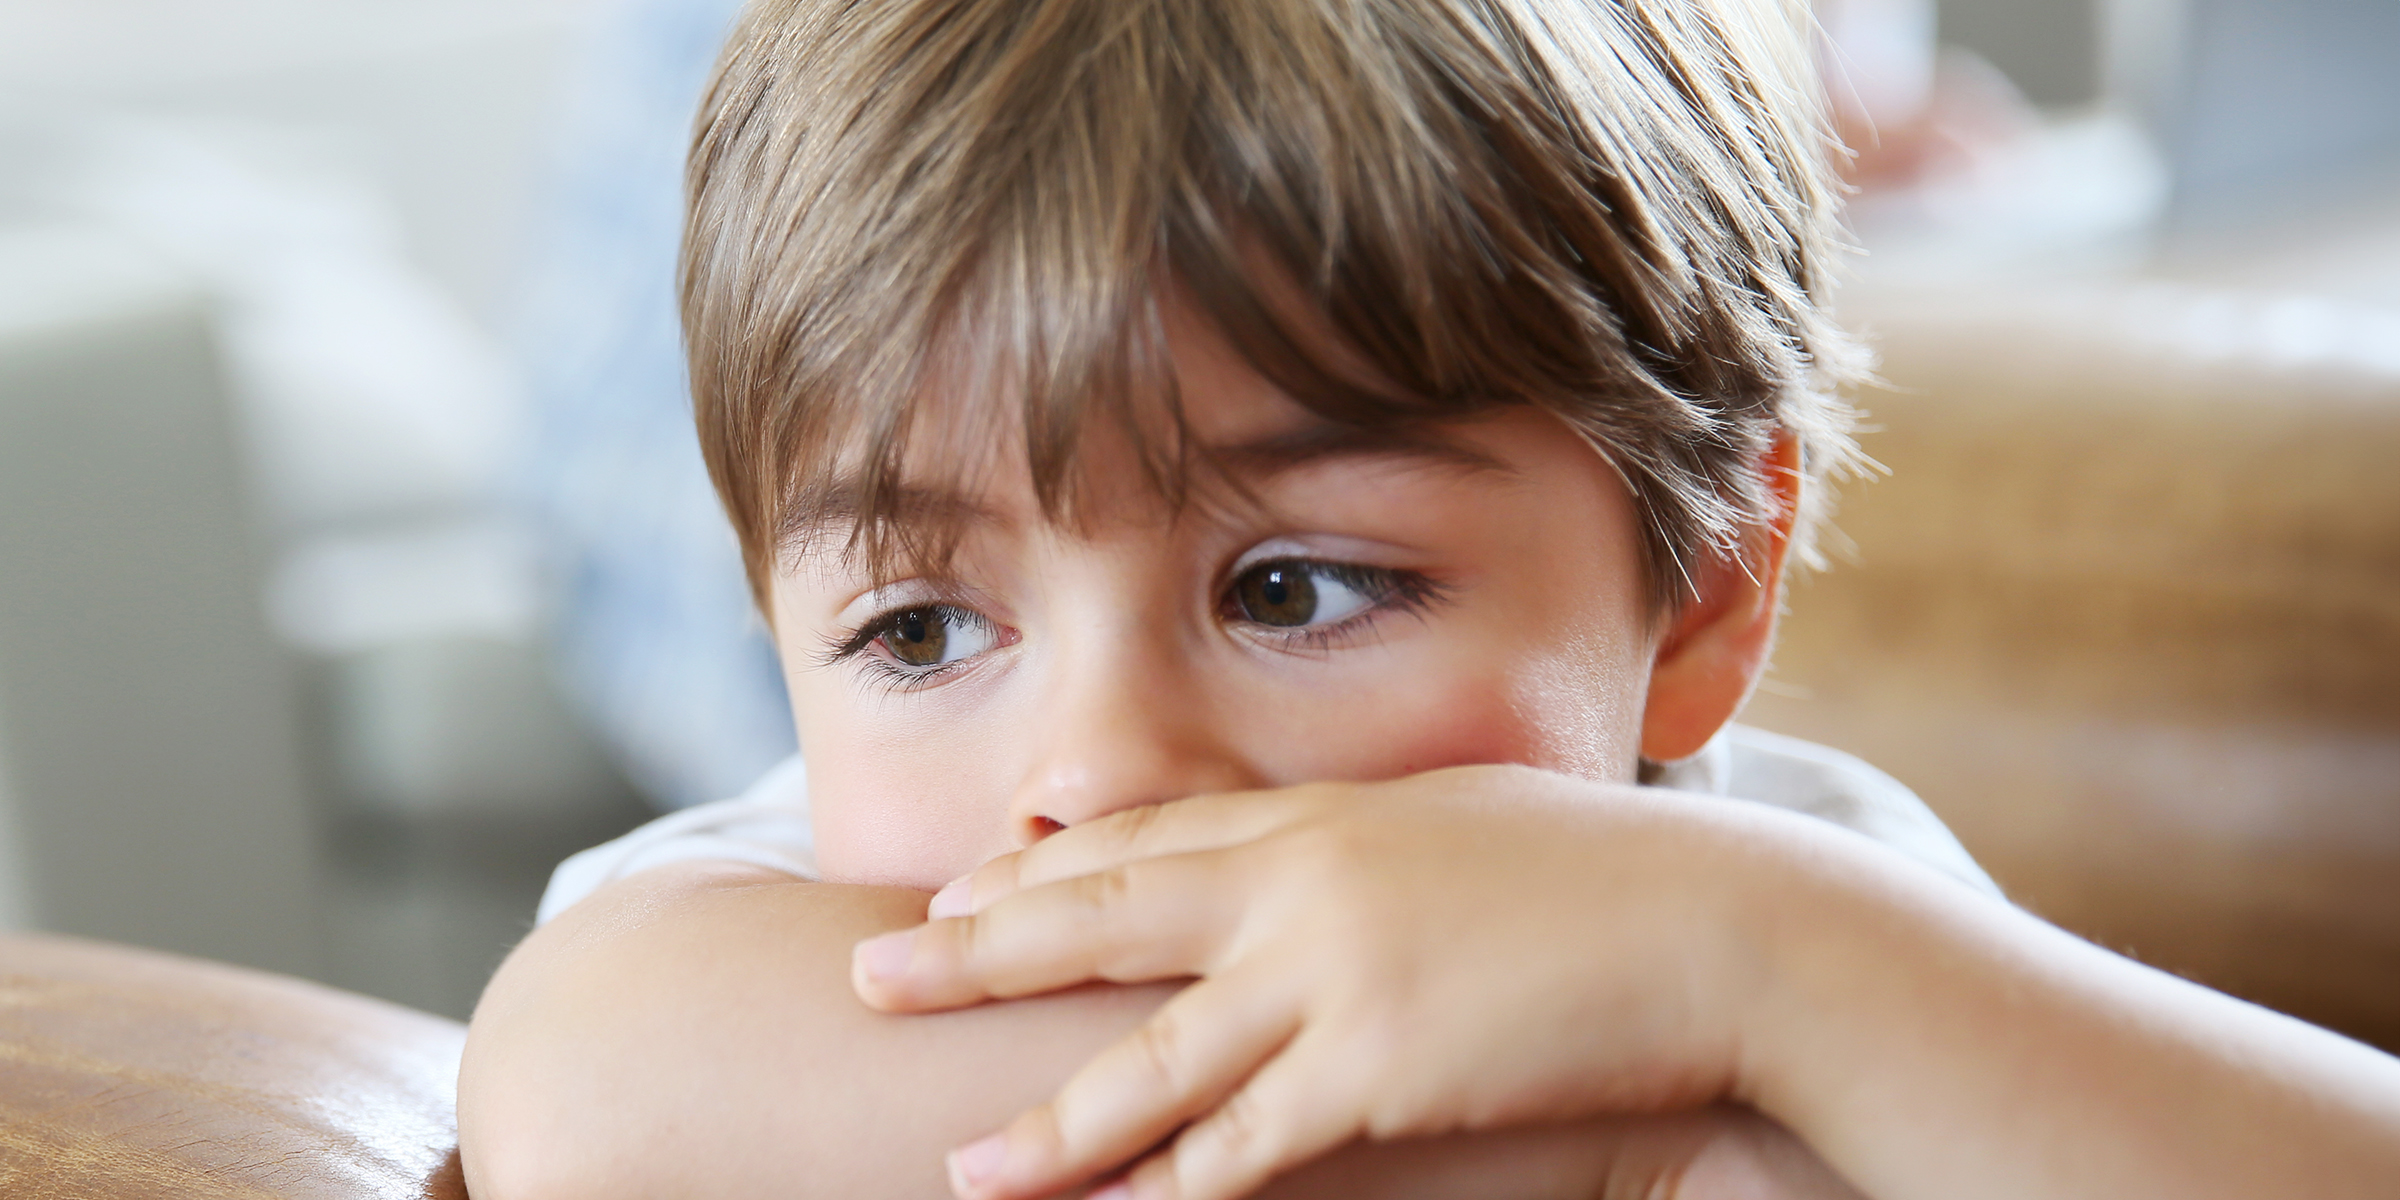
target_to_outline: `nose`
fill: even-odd
[[[1042,696],[1042,729],[1035,752],[1010,802],[1009,821],[1016,843],[1025,847],[1059,830],[1119,811],[1197,794],[1261,787],[1265,782],[1230,741],[1199,680],[1196,665],[1171,645],[1130,646],[1131,639],[1100,638],[1053,657]]]

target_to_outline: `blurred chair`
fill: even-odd
[[[455,1023],[300,981],[195,960],[91,942],[0,936],[0,1195],[36,1200],[466,1200],[455,1150],[454,1082],[465,1030]]]
[[[1872,298],[1844,315],[1878,335],[1892,392],[1873,395],[1869,448],[1891,477],[1848,489],[1838,525],[1856,544],[1856,562],[1796,585],[1775,672],[1745,719],[1856,752],[1918,789],[2020,903],[2103,944],[2353,1035],[2400,1049],[2400,433],[2400,313],[2158,285],[2056,287],[2001,295]]]

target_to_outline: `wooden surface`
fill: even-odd
[[[462,1025],[299,980],[129,948],[47,937],[0,936],[0,1195],[16,1200],[165,1200],[465,1200],[455,1153],[454,1088]]]
[[[1895,391],[1875,396],[1869,450],[1892,469],[1889,478],[1849,489],[1838,524],[1856,540],[1855,561],[1795,587],[1773,678],[1745,719],[1858,753],[1917,789],[2019,902],[2102,945],[2400,1051],[2400,353],[2400,344],[2344,344],[2338,322],[2307,323],[2317,338],[2270,337],[2281,317],[2233,299],[2138,292],[2002,298],[1977,311],[1950,302],[1874,313]]]

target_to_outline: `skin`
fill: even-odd
[[[1484,765],[1373,785],[1316,786],[1193,798],[1079,827],[988,865],[935,899],[933,922],[861,945],[856,986],[887,1011],[937,1011],[1099,979],[1200,979],[1080,1072],[1055,1098],[953,1156],[954,1185],[967,1198],[1027,1196],[1136,1165],[1106,1197],[1229,1197],[1344,1140],[1498,1128],[1734,1100],[1783,1123],[1864,1193],[1878,1198],[2382,1196],[2400,1176],[2400,1060],[2110,954],[1836,828],[1761,806],[1632,792],[1548,773]],[[1188,1122],[1161,1153],[1144,1152]]]
[[[1175,985],[1093,986],[964,1012],[902,1017],[874,1012],[850,994],[851,946],[924,919],[929,891],[994,857],[1196,793],[1409,778],[1456,764],[1517,763],[1624,789],[1640,757],[1693,752],[1739,707],[1770,641],[1785,527],[1756,529],[1751,567],[1702,564],[1697,598],[1669,622],[1643,610],[1632,505],[1611,467],[1548,417],[1524,407],[1439,432],[1443,453],[1321,443],[1322,428],[1235,357],[1204,324],[1169,305],[1169,348],[1193,432],[1241,472],[1256,504],[1216,496],[1170,511],[1136,481],[1126,449],[1101,439],[1082,454],[1085,522],[1042,520],[1022,465],[978,472],[935,451],[911,466],[914,486],[951,488],[971,519],[945,572],[920,579],[874,579],[836,552],[794,554],[774,576],[771,612],[808,758],[823,884],[713,863],[665,867],[607,887],[528,937],[497,973],[475,1015],[460,1081],[461,1154],[481,1198],[630,1195],[941,1196],[945,1151],[1032,1105],[1175,994]],[[1781,1129],[1736,1105],[1678,1107],[1348,1147],[1279,1175],[1263,1195],[1358,1197],[1846,1197],[1854,1194]],[[1303,630],[1251,621],[1228,598],[1261,558],[1344,563],[1350,580],[1316,578],[1322,609],[1359,611]],[[954,647],[976,649],[931,681],[894,679],[892,638],[860,640],[895,605],[973,612],[941,618]],[[1788,501],[1798,483],[1782,447],[1759,465]]]
[[[852,982],[864,1001],[890,1013],[960,1012],[1085,984],[1198,980],[1087,1062],[1057,1094],[950,1156],[950,1184],[965,1200],[1015,1200],[1091,1183],[1105,1200],[1230,1200],[1336,1148],[1741,1103],[1782,1124],[1869,1197],[2379,1196],[2400,1179],[2400,1060],[2102,951],[1839,828],[1773,809],[1626,787],[1634,746],[1660,758],[1698,747],[1751,685],[1771,630],[1773,573],[1714,568],[1699,599],[1654,639],[1627,606],[1627,511],[1601,475],[1581,483],[1534,413],[1516,412],[1454,434],[1509,469],[1493,481],[1344,460],[1262,481],[1281,516],[1214,540],[1168,531],[1109,545],[1121,576],[1079,576],[1042,550],[1015,552],[1043,568],[1018,579],[988,566],[996,595],[1045,597],[1005,611],[1026,640],[985,651],[938,728],[968,727],[989,711],[1017,733],[1051,710],[1070,718],[1033,738],[984,737],[944,768],[1016,778],[1005,812],[1019,847],[943,887],[924,924],[860,943]],[[1405,626],[1284,663],[1252,652],[1195,602],[1176,620],[1177,563],[1221,561],[1250,540],[1304,527],[1337,529],[1460,584],[1452,601]],[[1218,395],[1219,434],[1275,425],[1274,405],[1229,384]],[[1128,617],[1146,596],[1140,628],[1112,643],[1111,671],[1059,645]],[[778,612],[797,625],[822,609],[816,590],[792,588]],[[926,869],[969,862],[989,841],[920,860]]]
[[[687,864],[643,872],[542,926],[511,958],[478,1007],[460,1076],[460,1140],[469,1189],[479,1199],[649,1197],[882,1197],[929,1200],[947,1195],[942,1152],[1042,1098],[1078,1064],[1136,1025],[1173,991],[1161,986],[1089,988],[961,1013],[901,1018],[873,1012],[850,995],[847,968],[853,942],[922,918],[926,895],[902,889],[804,883],[738,865]],[[1273,1200],[1592,1200],[1614,1197],[1845,1200],[1855,1195],[1781,1129],[1741,1109],[1721,1108],[1635,1119],[1616,1118],[1342,1150],[1275,1182],[1260,1194]]]

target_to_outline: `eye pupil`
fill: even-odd
[[[911,666],[939,665],[943,660],[948,640],[948,624],[937,611],[929,609],[913,609],[897,614],[884,640],[894,657]]]
[[[1236,588],[1237,599],[1247,619],[1270,626],[1289,627],[1306,625],[1315,617],[1318,606],[1317,589],[1307,569],[1287,564],[1269,564],[1254,568],[1242,576]]]

